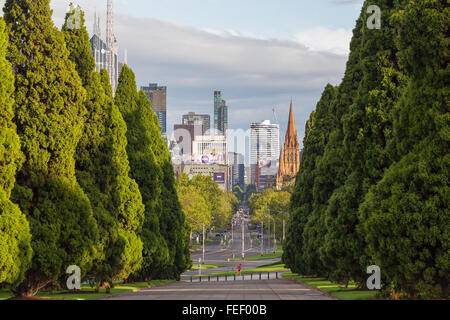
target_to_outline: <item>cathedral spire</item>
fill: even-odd
[[[291,141],[297,136],[297,131],[296,131],[294,115],[293,110],[293,104],[292,99],[291,97],[290,109],[288,125],[288,128],[286,134],[286,140],[290,142]]]
[[[291,184],[295,182],[295,178],[300,168],[300,161],[299,144],[298,140],[297,131],[295,127],[295,123],[292,98],[291,97],[290,110],[288,124],[284,146],[281,150],[279,170],[277,174],[277,189],[280,190],[287,180]]]

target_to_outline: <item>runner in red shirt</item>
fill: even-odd
[[[242,267],[240,263],[238,266],[238,274],[241,275],[241,269]]]

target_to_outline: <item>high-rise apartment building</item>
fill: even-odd
[[[149,100],[151,101],[151,105],[153,112],[155,112],[158,117],[160,126],[162,128],[161,132],[166,134],[167,130],[167,87],[163,86],[159,86],[155,83],[150,83],[148,87],[140,87],[144,92]]]
[[[260,182],[262,175],[266,176],[273,175],[275,176],[278,170],[276,166],[280,152],[280,142],[279,138],[280,132],[279,124],[272,124],[269,119],[258,123],[254,123],[250,125],[250,152],[251,180],[258,188],[263,186]],[[273,180],[266,177],[263,177],[265,181]],[[263,185],[267,188],[267,183]],[[277,180],[273,179],[274,183]]]
[[[183,115],[183,125],[198,125],[202,126],[202,135],[204,135],[209,134],[210,126],[210,115],[198,114],[194,112],[190,112],[186,115]]]
[[[223,99],[221,95],[221,91],[215,91],[214,94],[214,125],[215,135],[224,136],[226,135],[226,132],[228,128],[228,108],[226,104],[226,101]]]

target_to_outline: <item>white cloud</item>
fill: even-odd
[[[262,36],[233,30],[204,30],[176,23],[147,18],[138,18],[115,13],[116,33],[121,57],[125,48],[128,50],[128,62],[136,74],[138,86],[145,85],[152,81],[168,86],[169,129],[175,123],[179,122],[183,113],[190,111],[213,113],[213,90],[222,90],[224,97],[229,103],[229,123],[232,128],[246,128],[250,122],[272,118],[272,108],[278,106],[279,121],[287,121],[290,96],[294,98],[298,130],[302,133],[304,124],[317,102],[326,83],[338,84],[344,72],[351,35],[350,31],[341,29],[333,30],[322,27],[299,32],[294,39],[269,39]],[[92,31],[94,9],[102,16],[103,34],[106,23],[105,14],[105,0],[79,0],[74,3],[79,4],[86,13],[86,23],[89,31]],[[69,0],[52,1],[55,25],[59,27],[63,24],[64,14]],[[0,0],[2,7],[5,0]]]
[[[318,27],[306,30],[297,33],[296,38],[297,41],[305,45],[310,49],[314,51],[321,51],[334,53],[340,55],[346,55],[349,53],[349,49],[350,41],[352,37],[352,31],[343,29],[331,29],[324,27]]]

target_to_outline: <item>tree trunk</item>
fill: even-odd
[[[34,297],[39,291],[41,289],[47,285],[52,281],[50,280],[42,281],[38,280],[38,275],[27,273],[26,278],[13,292],[16,297]],[[35,280],[33,282],[33,279],[37,279]]]

